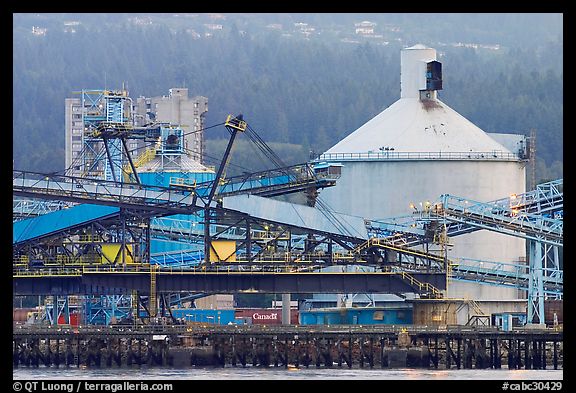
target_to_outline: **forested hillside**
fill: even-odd
[[[443,66],[444,88],[438,97],[485,131],[527,134],[535,128],[537,141],[537,180],[563,177],[563,42],[561,17],[523,15],[480,18],[474,15],[457,19],[450,15],[438,15],[433,18],[445,20],[426,31],[421,22],[426,15],[271,14],[175,17],[171,15],[21,15],[15,14],[13,34],[13,152],[15,169],[57,171],[64,169],[64,99],[83,89],[119,89],[124,82],[132,97],[164,95],[173,87],[188,87],[191,95],[208,96],[207,126],[223,122],[227,114],[243,113],[246,120],[288,164],[306,161],[311,152],[321,153],[363,124],[398,99],[400,94],[400,49],[419,43],[436,48]],[[264,169],[267,163],[254,153],[248,142],[239,140],[232,161],[244,170]],[[215,128],[206,132],[208,156],[206,162],[213,165],[218,161],[227,137],[226,131]],[[364,37],[355,32],[355,23],[364,20],[376,21],[375,33]],[[32,26],[41,26],[46,31],[32,33]]]

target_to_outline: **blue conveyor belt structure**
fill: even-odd
[[[61,231],[72,229],[79,226],[84,226],[92,222],[98,221],[118,215],[119,207],[87,204],[82,204],[76,206],[55,211],[42,215],[25,219],[13,223],[13,244],[16,244],[40,239],[40,238],[53,235]]]

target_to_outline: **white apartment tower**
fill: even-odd
[[[65,98],[65,168],[70,168],[70,175],[79,175],[80,173],[79,163],[84,141],[83,134],[84,127],[82,103],[80,98]]]
[[[208,98],[201,96],[188,97],[188,88],[170,88],[168,96],[146,97],[139,97],[136,101],[136,125],[142,125],[153,121],[162,122],[166,122],[174,125],[178,125],[184,130],[184,148],[187,154],[195,161],[202,162],[204,150],[204,141],[203,134],[205,115],[208,110]]]

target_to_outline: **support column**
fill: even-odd
[[[208,207],[203,210],[204,216],[204,250],[205,256],[204,260],[206,265],[209,265],[210,261],[211,242],[210,231],[210,208]],[[216,184],[220,180],[215,179]]]
[[[489,339],[490,345],[490,367],[494,369],[495,368],[495,340],[491,339]]]
[[[546,341],[544,338],[541,342],[542,362],[542,369],[546,369]]]
[[[533,323],[544,324],[544,304],[543,281],[543,272],[542,243],[533,241],[529,241],[529,276],[528,299],[528,323]]]
[[[451,369],[452,352],[451,347],[451,339],[447,337],[445,337],[444,340],[446,349],[445,358],[446,365],[446,369]]]
[[[557,347],[557,342],[555,341],[553,341],[553,362],[554,370],[557,370],[558,368],[558,364]]]
[[[508,341],[508,369],[511,370],[516,368],[516,362],[514,345],[516,340],[510,339]]]
[[[501,358],[500,341],[497,337],[495,340],[495,369],[501,369]]]
[[[291,323],[290,316],[291,318],[290,305],[291,299],[291,295],[292,294],[288,293],[286,294],[282,294],[282,324],[285,325],[290,325]]]
[[[531,369],[532,364],[530,352],[530,342],[532,342],[528,339],[525,339],[525,352],[524,350],[525,360],[524,364],[526,370]]]
[[[438,361],[439,357],[438,350],[438,338],[436,335],[435,340],[435,350],[434,361],[434,365],[435,369],[438,369]]]
[[[460,369],[461,367],[461,338],[458,338],[457,341],[457,356],[456,361],[457,365],[457,369]]]
[[[57,325],[58,323],[58,298],[57,294],[52,296],[53,300],[52,317],[52,325]]]

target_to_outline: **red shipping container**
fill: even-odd
[[[71,313],[70,316],[70,325],[73,326],[78,326],[79,324],[79,314],[77,313]],[[58,318],[58,323],[59,325],[63,325],[67,323],[65,323],[64,315],[60,315]]]
[[[80,314],[78,313],[73,313],[71,314],[70,315],[70,325],[74,326],[78,326],[79,324],[79,318]]]
[[[235,309],[235,318],[251,318],[252,324],[278,325],[282,324],[282,310],[279,308],[271,309]],[[291,324],[298,324],[298,310],[294,309],[290,309],[290,314]]]

